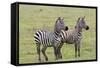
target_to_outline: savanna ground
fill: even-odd
[[[64,44],[61,50],[62,52],[63,59],[59,61],[66,61],[83,60],[91,60],[96,59],[96,26],[95,28],[96,20],[96,11],[95,9],[81,8],[62,7],[58,7],[42,6],[25,5],[20,5],[19,8],[19,62],[20,64],[29,63],[39,63],[38,61],[38,57],[36,49],[36,45],[34,40],[34,36],[35,32],[41,29],[44,30],[52,31],[54,30],[54,26],[55,22],[56,21],[58,17],[62,17],[64,18],[65,26],[66,24],[69,28],[70,29],[74,29],[74,27],[78,18],[78,17],[83,16],[87,17],[86,18],[87,25],[91,28],[88,31],[84,30],[83,31],[83,36],[81,48],[81,54],[80,58],[75,58],[75,55],[74,48],[73,44]],[[54,48],[51,47],[47,48],[46,53],[48,57],[49,61],[47,62],[55,62],[55,58],[53,49]],[[41,52],[42,57],[42,61],[45,62],[42,54]]]

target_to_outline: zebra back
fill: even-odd
[[[59,41],[58,37],[55,33],[47,31],[40,30],[36,32],[34,36],[36,44],[41,44],[48,47],[53,45],[54,42]]]

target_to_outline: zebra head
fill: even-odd
[[[82,31],[83,28],[87,30],[90,28],[88,27],[90,26],[86,25],[85,16],[83,17],[78,18],[77,23],[75,27],[76,28],[78,28],[78,30]]]
[[[68,28],[69,27],[65,26],[64,20],[63,22],[63,18],[59,17],[58,18],[56,21],[54,29],[54,32],[60,33],[61,30],[68,30]]]

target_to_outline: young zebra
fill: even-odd
[[[48,61],[48,58],[47,55],[45,54],[45,51],[46,51],[47,47],[54,47],[54,52],[57,60],[57,52],[56,52],[57,50],[56,50],[58,46],[57,45],[59,45],[55,43],[59,41],[60,42],[60,40],[59,39],[58,36],[61,30],[64,30],[65,29],[65,25],[62,18],[62,19],[59,17],[56,22],[55,24],[54,32],[49,32],[49,31],[40,30],[36,32],[34,36],[35,39],[35,42],[36,42],[36,47],[37,47],[37,53],[39,57],[38,58],[39,61],[41,61],[41,56],[40,53],[42,51],[43,54],[44,55],[46,61]],[[39,47],[42,46],[42,49]],[[68,28],[66,27],[66,31]],[[56,46],[55,45],[56,45]]]
[[[74,44],[75,46],[75,57],[79,56],[80,58],[80,48],[82,36],[82,30],[83,28],[87,30],[90,28],[86,25],[85,18],[86,17],[80,17],[77,21],[77,23],[75,27],[75,29],[66,31],[62,30],[61,31],[60,36],[62,43],[61,43],[59,48],[58,49],[59,56],[62,56],[60,50],[63,44],[63,43]]]

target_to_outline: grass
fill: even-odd
[[[78,18],[78,17],[83,16],[85,16],[86,17],[87,25],[89,25],[90,29],[87,31],[83,30],[83,36],[81,48],[81,57],[79,58],[75,58],[74,55],[75,55],[74,52],[74,48],[73,44],[64,44],[61,50],[62,51],[63,59],[58,61],[65,61],[82,60],[89,60],[96,59],[96,33],[95,29],[97,28],[95,26],[96,22],[96,18],[95,20],[96,16],[95,16],[96,11],[95,9],[81,8],[62,7],[56,7],[44,6],[40,6],[24,5],[20,5],[19,8],[19,62],[20,64],[29,63],[39,63],[38,60],[38,58],[36,50],[36,46],[34,41],[34,37],[33,37],[35,32],[40,29],[45,30],[53,31],[55,22],[58,17],[61,16],[59,17],[64,17],[65,26],[66,25],[70,28],[68,29],[73,29],[75,25]],[[55,58],[53,48],[51,47],[52,48],[47,48],[46,53],[49,59],[48,63],[49,62],[55,62]],[[42,61],[45,62],[44,59],[43,55],[40,57],[42,57]]]

